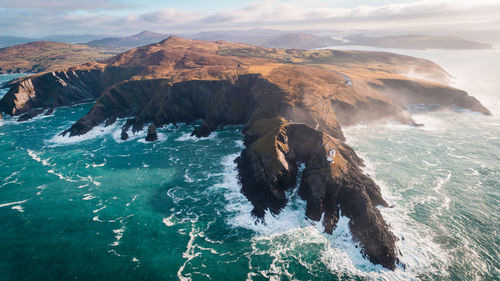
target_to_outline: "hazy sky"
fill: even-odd
[[[500,0],[465,0],[405,1],[381,0],[377,1],[359,0],[296,0],[288,1],[272,0],[256,1],[234,0],[229,1],[215,0],[206,1],[186,0],[86,0],[0,0],[0,35],[10,35],[32,37],[39,37],[51,34],[90,34],[127,35],[145,30],[168,33],[191,33],[208,30],[247,29],[257,27],[296,30],[340,30],[344,31],[363,30],[376,30],[400,32],[447,32],[454,33],[463,31],[472,34],[500,30]]]

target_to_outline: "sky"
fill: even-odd
[[[203,31],[261,28],[279,29],[295,31],[342,32],[357,31],[395,33],[439,33],[444,35],[462,33],[470,37],[500,37],[500,0],[404,0],[400,1],[388,0],[249,0],[212,0],[208,1],[188,0],[48,0],[0,0],[0,36],[41,37],[52,34],[91,34],[117,36],[129,35],[145,30],[166,33],[188,34]]]

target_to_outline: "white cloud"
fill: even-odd
[[[500,14],[500,0],[480,0],[474,1],[454,0],[418,1],[395,4],[366,5],[367,1],[357,1],[366,4],[349,8],[339,6],[346,1],[297,0],[285,2],[269,0],[255,2],[241,8],[224,10],[213,13],[188,11],[166,8],[143,13],[116,14],[100,12],[72,13],[55,13],[44,10],[19,11],[20,6],[27,6],[31,3],[39,3],[40,1],[30,0],[22,1],[0,0],[0,6],[7,10],[0,19],[0,26],[6,27],[4,32],[12,34],[28,31],[39,33],[86,33],[129,34],[143,30],[152,30],[160,32],[194,32],[206,30],[229,29],[247,29],[255,27],[301,30],[313,29],[334,30],[371,29],[414,30],[454,28],[458,29],[470,26],[500,30],[498,18]],[[44,2],[47,8],[86,10],[109,7],[122,7],[124,2],[95,0],[81,1],[50,1]],[[38,6],[33,4],[32,8]]]
[[[65,11],[72,10],[84,10],[115,9],[131,8],[134,5],[127,4],[120,0],[51,0],[47,0],[43,1],[37,0],[0,0],[0,7],[3,8],[19,9],[26,10],[26,9],[53,10]]]

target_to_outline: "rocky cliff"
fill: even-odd
[[[171,37],[159,43],[134,49],[111,58],[101,63],[91,63],[68,69],[24,78],[10,83],[11,89],[0,102],[0,110],[12,115],[33,114],[36,110],[91,101],[95,101],[94,108],[63,133],[72,136],[84,134],[99,124],[111,124],[118,118],[129,118],[123,128],[122,139],[128,138],[129,127],[134,133],[149,123],[148,140],[156,140],[156,128],[169,123],[203,121],[192,133],[198,137],[206,136],[221,126],[232,124],[245,124],[245,149],[237,160],[242,192],[254,206],[252,213],[258,221],[264,221],[266,212],[278,214],[287,204],[285,191],[295,186],[299,162],[305,165],[299,192],[300,196],[307,201],[306,216],[323,224],[326,232],[332,233],[341,212],[350,219],[350,228],[355,238],[362,246],[362,252],[373,262],[394,270],[397,263],[396,239],[376,206],[387,206],[377,185],[361,171],[363,162],[344,141],[341,125],[390,120],[415,124],[404,107],[419,103],[440,104],[445,108],[455,106],[489,114],[487,110],[475,99],[464,92],[439,83],[412,79],[402,75],[410,72],[444,81],[450,76],[440,67],[429,61],[386,53],[320,50],[312,51],[270,49],[241,44],[222,42],[207,42]]]

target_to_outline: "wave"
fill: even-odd
[[[34,160],[40,163],[44,166],[54,166],[49,163],[50,158],[44,159],[41,158],[35,151],[28,149],[27,151],[29,156]]]
[[[68,182],[76,182],[78,181],[67,177],[66,177],[61,173],[54,171],[56,170],[51,169],[47,171],[47,172],[56,176],[60,179]]]
[[[400,251],[399,259],[407,268],[403,271],[406,275],[401,278],[407,279],[413,276],[415,277],[421,274],[432,273],[447,274],[445,269],[449,263],[449,258],[446,252],[441,249],[440,246],[433,241],[434,233],[430,228],[416,221],[410,217],[411,208],[409,206],[414,205],[405,201],[400,193],[395,194],[390,189],[385,182],[377,178],[377,174],[375,170],[375,166],[368,156],[358,152],[358,153],[365,163],[364,172],[370,175],[380,187],[384,198],[391,207],[389,208],[379,208],[380,212],[391,228],[394,235],[399,239],[396,244]],[[451,176],[451,172],[450,174],[438,182],[439,188],[447,182]],[[432,201],[436,200],[435,196],[428,196],[423,200]],[[396,275],[390,274],[392,280]]]
[[[320,245],[326,249],[320,253],[322,262],[334,273],[346,274],[376,279],[395,280],[412,280],[422,273],[440,272],[447,263],[448,259],[445,253],[432,240],[430,229],[412,220],[403,206],[397,205],[393,208],[380,208],[383,217],[390,224],[392,231],[399,239],[397,246],[402,254],[398,257],[406,267],[399,266],[394,272],[373,264],[361,254],[359,245],[354,242],[349,227],[349,219],[342,215],[332,235],[324,234],[322,222],[314,222],[305,218],[305,202],[292,192],[288,194],[289,202],[280,214],[274,216],[267,211],[265,218],[265,224],[255,222],[255,218],[251,216],[252,205],[240,191],[240,186],[237,179],[237,172],[234,160],[239,154],[232,154],[223,158],[224,173],[222,182],[214,186],[215,189],[223,189],[226,202],[225,209],[228,214],[225,222],[234,228],[243,228],[252,230],[258,235],[252,239],[261,243],[265,240],[269,250],[266,254],[286,257],[283,253],[284,248],[292,250],[295,246],[299,247],[302,243],[311,243]],[[395,204],[397,198],[391,198],[390,192],[384,187],[384,183],[375,179],[381,187],[389,202]],[[277,249],[273,244],[276,240],[285,241],[282,249]],[[283,271],[283,265],[278,269]],[[371,170],[369,174],[376,174]],[[287,275],[285,271],[280,273]]]
[[[207,137],[205,137],[199,138],[195,136],[191,136],[191,133],[183,133],[182,135],[175,139],[175,141],[181,141],[179,142],[186,141],[191,141],[196,142],[206,140],[214,140],[217,138],[218,134],[218,132],[213,132]]]
[[[5,182],[4,183],[0,185],[0,189],[1,188],[8,185],[9,184],[18,184],[19,178],[14,176],[18,176],[20,173],[20,171],[15,171],[1,181]]]
[[[163,218],[162,222],[168,227],[176,225],[174,224],[176,223],[172,220],[174,220],[174,216],[172,213],[172,215],[166,218]]]
[[[122,227],[118,229],[113,229],[113,233],[115,234],[115,241],[110,244],[110,246],[114,247],[119,245],[124,233],[126,229],[125,225],[122,225]]]
[[[83,142],[92,140],[104,137],[107,135],[113,134],[111,133],[116,130],[116,122],[112,125],[108,126],[100,125],[95,127],[85,134],[78,136],[74,136],[70,137],[68,133],[66,136],[62,136],[60,132],[58,133],[50,139],[46,141],[52,145],[50,146],[60,146],[76,144]]]
[[[9,206],[22,204],[28,201],[30,199],[26,199],[26,200],[19,201],[6,203],[0,204],[0,208],[3,207],[7,207]]]

